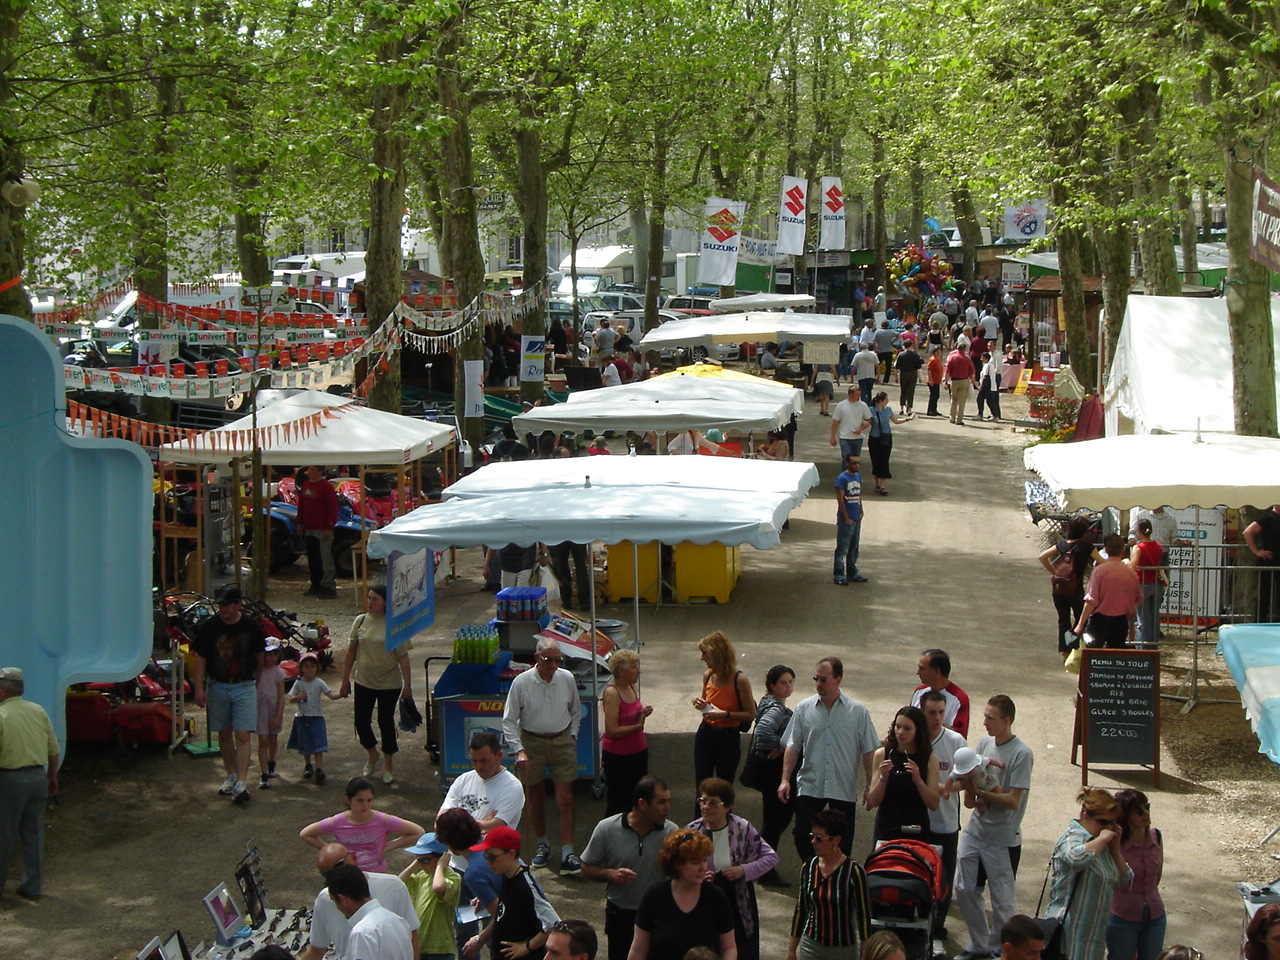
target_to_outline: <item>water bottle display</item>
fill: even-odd
[[[457,628],[453,645],[453,661],[460,663],[492,663],[497,661],[499,652],[499,638],[495,627],[487,624],[470,624]]]

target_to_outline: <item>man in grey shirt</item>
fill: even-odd
[[[613,356],[617,333],[610,328],[609,320],[602,318],[599,327],[595,333],[595,340],[598,352],[597,356],[602,365],[605,360]]]
[[[979,741],[976,752],[981,756],[998,760],[1004,766],[999,772],[1000,786],[994,790],[977,789],[966,783],[964,805],[974,811],[959,841],[955,897],[968,927],[969,945],[956,960],[971,960],[1000,953],[1000,929],[1015,913],[1015,859],[1022,847],[1021,823],[1027,806],[1034,759],[1032,751],[1011,732],[1016,706],[1008,696],[998,695],[990,699],[983,712],[983,722],[988,735]],[[992,923],[988,926],[981,890],[977,883],[980,864],[985,872],[992,905]]]
[[[582,857],[582,874],[589,880],[606,883],[605,931],[608,941],[608,960],[626,960],[632,943],[636,911],[644,894],[650,886],[664,878],[657,864],[657,855],[666,836],[679,827],[667,818],[671,807],[671,794],[666,782],[657,777],[647,776],[638,781],[633,792],[633,809],[627,813],[606,817],[597,824]]]
[[[802,862],[806,862],[814,856],[810,834],[812,817],[819,811],[828,807],[842,811],[850,822],[849,836],[842,838],[842,847],[848,856],[852,846],[857,802],[866,796],[857,794],[857,769],[860,761],[868,784],[872,781],[872,756],[881,743],[866,707],[840,691],[843,674],[843,662],[835,656],[819,660],[813,678],[818,693],[799,704],[782,739],[784,744],[783,766],[778,798],[785,804],[791,797],[791,777],[799,765],[795,806],[794,841]]]

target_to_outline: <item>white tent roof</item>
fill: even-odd
[[[1133,433],[1178,432],[1233,432],[1235,428],[1233,407],[1232,344],[1224,298],[1151,297],[1129,296],[1125,316],[1103,396],[1110,426],[1118,413],[1133,422]],[[1271,300],[1276,354],[1280,357],[1280,301]],[[1276,394],[1280,401],[1280,377]]]
[[[1227,434],[1208,434],[1198,441],[1193,435],[1124,435],[1074,443],[1035,445],[1024,452],[1024,465],[1041,476],[1067,510],[1169,506],[1175,508],[1224,506],[1237,508],[1249,505],[1261,507],[1280,502],[1280,440]]]
[[[597,457],[490,465],[468,479],[472,495],[450,488],[453,500],[420,508],[371,534],[368,555],[381,558],[394,550],[414,552],[424,547],[528,545],[537,542],[677,542],[747,544],[764,550],[778,544],[781,524],[817,479],[814,465],[743,461],[723,461],[739,473],[735,486],[725,487],[725,470],[712,458]],[[649,464],[664,466],[666,474],[657,483],[634,482],[627,474],[656,469]]]
[[[461,479],[444,490],[444,499],[501,496],[512,490],[550,489],[573,494],[589,480],[592,487],[625,488],[698,488],[736,492],[764,492],[786,494],[797,505],[819,481],[817,469],[813,463],[758,460],[700,456],[668,457],[644,456],[599,456],[530,461],[493,463]]]
[[[257,421],[264,465],[315,465],[327,466],[347,464],[390,465],[411,462],[452,443],[455,430],[449,425],[426,421],[365,407],[349,399],[311,390],[274,401],[258,410]],[[232,435],[253,429],[252,416],[247,416],[189,439],[161,446],[159,460],[186,463],[212,463],[247,455],[244,442],[236,442]],[[320,412],[320,425],[309,436],[296,434],[286,439],[283,430],[269,429],[304,420]]]
[[[816,298],[811,295],[799,294],[758,293],[742,296],[713,300],[709,306],[716,313],[732,313],[740,311],[763,310],[807,307],[816,305]]]
[[[653,349],[708,343],[775,342],[788,341],[821,342],[841,342],[849,339],[851,318],[839,315],[756,312],[713,317],[696,317],[670,321],[651,330],[639,341],[642,346]]]
[[[803,409],[803,395],[800,390],[765,381],[758,385],[746,381],[692,376],[654,378],[643,382],[572,393],[566,403],[534,408],[513,418],[514,427],[527,430],[562,429],[626,430],[711,429],[744,431],[778,429]]]

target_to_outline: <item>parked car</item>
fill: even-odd
[[[643,296],[612,289],[596,293],[596,297],[604,302],[610,310],[620,311],[643,310]]]
[[[664,309],[671,310],[688,310],[711,311],[711,305],[718,297],[694,294],[676,294],[667,298],[663,305]]]

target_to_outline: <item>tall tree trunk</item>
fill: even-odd
[[[912,243],[918,243],[918,239],[925,231],[924,222],[925,218],[924,201],[925,172],[917,153],[913,152],[909,164],[910,192],[910,201],[911,205],[910,216],[909,238]]]
[[[952,200],[957,227],[961,238],[961,248],[963,261],[960,271],[960,278],[972,287],[977,278],[978,242],[981,236],[981,228],[967,179],[961,179],[952,189]]]
[[[888,175],[885,159],[885,146],[883,134],[872,130],[869,134],[872,145],[872,167],[876,172],[872,184],[872,247],[873,251],[872,268],[872,286],[877,290],[884,287],[888,295],[887,283],[888,235],[885,206]]]
[[[1276,379],[1268,268],[1250,259],[1249,250],[1252,219],[1252,165],[1265,169],[1266,146],[1250,141],[1258,132],[1250,131],[1227,145],[1224,154],[1226,179],[1228,274],[1225,293],[1232,347],[1233,399],[1236,434],[1277,437]]]
[[[667,172],[671,143],[667,131],[656,128],[653,139],[653,166],[651,170],[650,194],[651,202],[649,221],[647,261],[645,273],[645,291],[643,328],[645,332],[658,326],[658,301],[661,291],[663,239],[667,201]]]
[[[1092,390],[1094,381],[1092,359],[1090,353],[1085,306],[1081,252],[1081,238],[1079,228],[1069,224],[1065,217],[1057,221],[1054,232],[1058,248],[1062,299],[1070,365],[1077,378],[1087,390]],[[1051,187],[1051,199],[1055,210],[1066,210],[1068,206],[1068,194],[1062,182],[1055,182]]]
[[[1106,351],[1102,362],[1104,370],[1108,369],[1113,358],[1127,307],[1127,302],[1132,285],[1132,235],[1128,220],[1117,219],[1096,225],[1093,230],[1094,245],[1098,254],[1103,287]],[[1074,367],[1074,351],[1072,353]]]
[[[12,65],[10,52],[15,48],[21,18],[28,5],[21,0],[0,1],[0,179],[24,174],[24,159],[19,144],[18,118],[10,110]],[[22,277],[25,265],[24,251],[25,237],[23,209],[0,200],[0,284]],[[32,314],[30,300],[24,284],[20,281],[0,291],[0,313],[31,320]]]
[[[649,245],[648,222],[643,193],[638,193],[628,199],[628,219],[633,245],[633,263],[635,280],[645,286],[644,279],[648,274],[648,253]]]
[[[1179,178],[1175,194],[1176,206],[1178,213],[1179,236],[1181,251],[1181,270],[1189,282],[1198,282],[1198,278],[1194,276],[1198,271],[1197,235],[1192,197],[1185,176]]]
[[[370,332],[379,329],[384,323],[395,322],[392,314],[399,302],[403,288],[401,239],[401,227],[405,206],[405,177],[403,135],[398,127],[404,105],[405,88],[398,84],[376,84],[372,92],[372,111],[369,122],[373,134],[372,155],[373,178],[370,184],[370,232],[366,264],[366,302]],[[388,351],[375,371],[376,379],[368,398],[371,407],[395,413],[401,412],[401,354],[398,349]],[[399,49],[385,51],[384,61],[397,61]]]
[[[471,103],[461,86],[462,22],[468,8],[463,4],[458,15],[447,18],[441,25],[435,67],[438,105],[448,120],[440,145],[443,180],[442,201],[442,241],[449,251],[446,262],[450,263],[459,302],[465,305],[475,299],[484,288],[484,261],[480,245],[475,196],[469,187],[475,184],[470,123]],[[464,418],[466,382],[463,364],[464,360],[479,360],[483,358],[482,324],[472,323],[465,338],[456,351],[454,377],[455,402],[463,439],[478,453],[484,433],[484,418]]]

